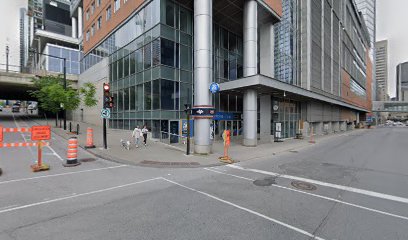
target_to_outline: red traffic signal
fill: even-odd
[[[105,92],[109,92],[110,90],[110,85],[106,83],[104,83],[103,86],[103,88]]]

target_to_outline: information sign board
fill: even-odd
[[[49,126],[33,126],[31,129],[31,140],[35,141],[44,140],[50,140],[51,138],[51,127]]]

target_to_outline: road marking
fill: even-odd
[[[161,177],[155,177],[157,178],[153,178],[122,185],[117,186],[98,190],[79,194],[67,196],[45,201],[35,203],[16,207],[3,210],[0,210],[0,214],[4,213],[23,209],[41,205],[52,203],[69,199],[76,198],[93,194],[109,191],[121,188],[132,186],[134,185],[148,182],[161,179]]]
[[[8,206],[0,208],[0,210],[3,210],[11,208],[18,206],[19,205],[12,205]]]
[[[16,120],[16,119],[13,112],[12,113],[13,119],[15,124],[17,128],[21,128],[20,127],[17,121]],[[35,155],[31,147],[28,147],[28,148],[30,152],[32,157],[35,157]],[[20,132],[20,134],[22,137],[25,143],[26,142],[27,144],[27,141],[24,134]]]
[[[295,231],[302,234],[317,240],[323,240],[325,239],[316,236],[304,230],[300,229],[296,227],[280,221],[276,219],[272,218],[260,213],[250,209],[241,206],[236,204],[220,198],[202,191],[189,187],[171,180],[162,177],[160,178],[168,182],[197,193],[201,194],[218,201],[234,207],[244,211],[255,215],[265,219],[271,222],[273,222],[287,228]]]
[[[5,181],[0,182],[0,185],[3,184],[17,182],[32,180],[36,179],[52,177],[70,175],[80,173],[91,172],[96,171],[100,171],[102,170],[113,169],[127,166],[129,165],[119,165],[117,166],[107,167],[103,168],[99,168],[86,170],[71,172],[56,174],[40,176],[28,178],[17,179]]]
[[[271,186],[291,191],[304,194],[315,197],[327,200],[354,207],[373,212],[393,217],[405,220],[408,220],[408,217],[403,216],[394,214],[371,208],[365,207],[364,206],[351,203],[332,198],[324,196],[298,190],[291,188],[286,187],[275,184],[272,184]],[[247,180],[252,182],[256,180],[248,178],[239,176],[238,175],[230,174],[218,171],[208,168],[203,168],[206,170],[220,174],[226,175],[246,180]]]
[[[367,190],[355,188],[342,185],[334,184],[320,181],[311,179],[276,173],[262,170],[246,168],[237,165],[233,165],[229,164],[231,165],[225,165],[228,167],[240,170],[252,172],[259,173],[266,175],[301,181],[312,183],[318,185],[329,187],[350,192],[358,193],[360,194],[383,199],[395,201],[397,202],[408,203],[408,199],[406,198],[391,195]]]

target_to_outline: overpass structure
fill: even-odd
[[[398,113],[408,113],[408,102],[398,101],[373,101],[372,113],[373,112],[379,112]]]
[[[0,71],[0,99],[9,100],[24,100],[31,101],[29,100],[35,101],[36,99],[32,97],[29,93],[30,91],[35,89],[32,82],[32,79],[37,78],[48,75],[52,75],[56,76],[60,74],[45,72],[47,71],[37,71],[34,73],[28,73],[10,72]],[[74,75],[67,75],[67,80],[75,89],[77,86],[78,76]]]

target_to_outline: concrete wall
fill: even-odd
[[[102,126],[102,120],[100,116],[100,112],[103,106],[103,83],[108,83],[109,81],[108,74],[109,76],[108,58],[104,58],[103,60],[86,71],[82,73],[79,77],[78,83],[79,87],[82,87],[84,83],[89,82],[93,83],[96,87],[96,97],[98,101],[97,106],[91,107],[89,108],[82,105],[77,110],[73,112],[72,120],[77,121],[81,121],[95,125]]]

